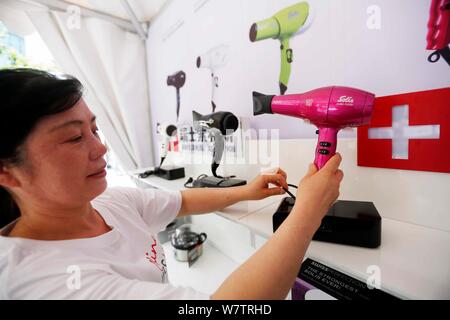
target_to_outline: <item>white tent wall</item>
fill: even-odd
[[[30,5],[25,7],[22,3],[20,10],[24,11],[48,47],[57,62],[66,73],[76,76],[83,84],[85,88],[85,100],[97,118],[98,125],[104,135],[109,146],[115,154],[124,170],[132,170],[152,166],[153,162],[151,143],[150,114],[149,110],[147,85],[146,55],[144,42],[135,34],[124,30],[112,23],[94,18],[78,17],[79,25],[68,23],[74,19],[68,12],[53,12],[41,6]],[[4,1],[0,5],[7,6],[12,1]]]

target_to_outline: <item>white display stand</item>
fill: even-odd
[[[386,218],[382,219],[382,245],[376,249],[370,249],[322,242],[312,241],[305,256],[329,266],[357,279],[364,282],[371,276],[369,267],[374,266],[378,267],[380,271],[382,290],[404,299],[450,299],[450,252],[449,248],[450,240],[450,232],[442,231]],[[241,245],[248,247],[249,253],[242,259],[242,253],[237,262],[240,263],[266,241],[272,234],[272,216],[282,198],[280,195],[259,201],[246,201],[214,213],[228,220],[228,226],[227,232],[229,237],[240,237],[229,229],[234,227],[229,222],[233,222],[250,229],[251,238],[244,236]],[[183,190],[184,179],[172,181],[165,180],[158,177],[149,177],[145,179],[136,179],[142,187],[152,187],[164,190]],[[220,250],[230,252],[221,244],[213,244]],[[239,226],[235,229],[239,233]]]

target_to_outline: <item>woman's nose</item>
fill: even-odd
[[[94,137],[93,140],[93,145],[90,155],[91,153],[91,159],[94,160],[95,160],[105,155],[107,152],[108,151],[106,146],[102,142],[99,137]]]

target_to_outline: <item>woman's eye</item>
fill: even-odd
[[[81,141],[83,137],[83,135],[78,135],[80,136],[76,136],[68,140],[67,142],[72,143],[76,143]],[[93,129],[92,133],[97,137],[99,137],[98,130],[96,127],[95,129]]]
[[[93,132],[94,136],[98,139],[100,139],[99,130],[97,129],[96,128]]]
[[[69,140],[69,142],[76,142],[81,141],[82,137],[81,135],[79,136],[77,136]]]

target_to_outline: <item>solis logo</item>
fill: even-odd
[[[347,105],[352,105],[354,102],[353,97],[349,96],[340,96],[337,102],[338,103],[344,104]]]

